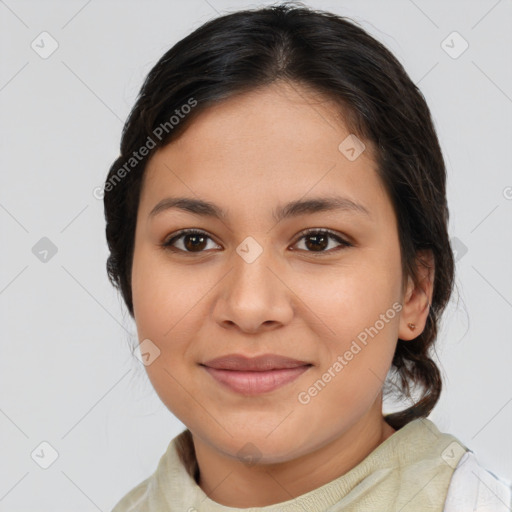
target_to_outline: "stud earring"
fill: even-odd
[[[412,331],[414,331],[416,327],[415,324],[411,323],[409,323],[408,326]]]

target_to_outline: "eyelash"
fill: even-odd
[[[173,252],[180,252],[188,255],[199,254],[207,251],[199,251],[195,252],[178,249],[172,245],[174,243],[179,239],[187,235],[197,235],[204,236],[212,240],[212,239],[206,232],[195,229],[184,229],[175,234],[169,239],[160,245],[165,249],[167,249]],[[347,248],[353,246],[352,244],[342,238],[334,232],[326,229],[316,229],[312,228],[301,231],[298,238],[293,245],[295,245],[304,238],[305,238],[314,234],[321,235],[326,235],[330,238],[336,240],[343,247]],[[339,246],[338,248],[325,251],[304,251],[320,256],[331,253],[342,249]]]

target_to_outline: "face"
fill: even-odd
[[[294,86],[279,84],[224,101],[200,114],[182,136],[154,154],[147,166],[138,210],[132,276],[134,315],[140,341],[148,339],[161,353],[145,368],[154,387],[166,407],[190,429],[194,436],[225,455],[236,457],[247,442],[255,445],[263,462],[289,461],[334,440],[370,414],[381,415],[382,389],[401,332],[400,305],[403,301],[400,250],[395,214],[377,174],[369,143],[357,158],[358,147],[345,140],[350,134],[331,103]],[[209,369],[204,363],[233,353],[249,357],[271,354],[303,362],[294,369],[251,373]],[[183,202],[171,206],[168,198],[185,198],[209,203],[214,209]],[[319,208],[322,200],[338,198],[337,208]],[[288,203],[313,201],[306,205],[285,208]],[[194,228],[198,233],[180,233]]]

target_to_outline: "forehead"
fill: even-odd
[[[239,95],[212,106],[197,116],[180,137],[156,152],[146,166],[143,199],[150,194],[152,202],[163,200],[166,195],[195,196],[223,205],[228,197],[233,205],[239,200],[248,209],[251,203],[256,206],[270,201],[282,203],[309,196],[341,195],[374,208],[384,192],[376,171],[372,145],[365,141],[366,148],[356,159],[350,160],[340,147],[353,136],[345,124],[338,107],[325,97],[313,94],[295,85],[279,84]]]
[[[342,107],[323,95],[287,82],[279,82],[271,85],[240,94],[210,106],[194,119],[181,136],[173,141],[169,146],[189,152],[191,157],[214,156],[216,160],[227,158],[232,161],[236,158],[247,158],[253,155],[259,156],[258,163],[266,155],[265,164],[268,160],[277,161],[304,158],[317,160],[322,152],[329,146],[330,150],[323,160],[332,160],[332,156],[340,157],[338,146],[351,133],[342,112]],[[370,162],[373,158],[373,145],[368,142],[363,158]]]

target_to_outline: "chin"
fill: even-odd
[[[307,449],[302,440],[298,440],[287,435],[280,436],[275,433],[268,435],[269,429],[264,432],[253,432],[245,430],[238,433],[231,431],[233,437],[225,436],[221,439],[214,439],[210,438],[209,444],[226,455],[228,457],[239,460],[249,466],[265,464],[276,464],[289,461],[307,453]]]

